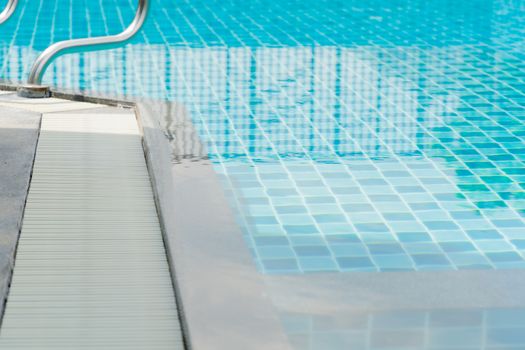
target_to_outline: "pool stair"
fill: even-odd
[[[150,0],[138,0],[138,3],[135,16],[130,25],[119,34],[112,35],[66,40],[57,42],[51,45],[40,54],[36,59],[31,68],[27,84],[18,87],[18,92],[19,96],[31,98],[45,98],[51,96],[51,92],[48,86],[42,84],[42,80],[46,70],[54,60],[63,55],[69,53],[102,50],[120,47],[134,37],[141,29],[148,15],[150,6]],[[16,2],[11,7],[16,7]],[[2,17],[3,12],[0,16],[0,22]],[[9,6],[6,9],[8,12]]]
[[[0,112],[14,114],[31,111],[40,115],[41,125],[9,292],[0,329],[0,350],[19,349],[183,349],[184,345],[174,288],[142,144],[142,140],[134,109],[104,106],[99,104],[61,100],[56,98],[32,100],[24,99],[13,93],[0,95]]]

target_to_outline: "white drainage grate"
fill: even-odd
[[[133,113],[123,111],[122,114],[94,114],[90,113],[44,114],[31,185],[17,255],[12,284],[0,335],[0,349],[70,349],[182,349],[181,334],[169,271],[139,133]]]

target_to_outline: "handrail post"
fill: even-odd
[[[2,24],[8,20],[14,12],[17,6],[18,2],[18,0],[9,0],[8,3],[4,9],[0,14],[0,24]]]
[[[47,68],[53,60],[64,54],[76,52],[80,50],[87,51],[92,51],[109,49],[118,47],[118,44],[124,43],[134,37],[142,27],[147,17],[149,10],[150,0],[139,0],[136,14],[132,22],[124,31],[117,35],[69,40],[58,42],[50,46],[39,55],[31,68],[28,81],[28,85],[23,86],[18,89],[18,95],[25,97],[47,97],[50,95],[49,88],[42,85],[42,78]]]

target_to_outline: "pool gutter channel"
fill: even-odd
[[[154,167],[150,149],[145,141],[146,137],[144,133],[145,132],[136,103],[128,101],[96,97],[62,92],[52,91],[50,97],[53,97],[78,102],[85,102],[117,107],[133,108],[136,116],[139,129],[142,134],[142,139],[143,149],[154,197],[156,209],[159,219],[169,267],[170,271],[172,284],[176,298],[176,303],[178,310],[178,316],[182,326],[184,346],[188,350],[192,350],[189,334],[189,329],[184,316],[184,310],[182,301],[180,297],[180,291],[176,283],[175,270],[172,257],[170,253],[169,241],[166,234],[166,221],[163,216],[159,199],[159,193],[155,179],[159,178],[150,170]],[[23,214],[27,201],[27,196],[29,192],[31,178],[35,159],[36,149],[38,142],[38,135],[32,158],[31,174],[27,185],[22,214],[19,222],[18,237],[19,237],[23,220]],[[12,267],[11,273],[8,277],[9,281],[7,284],[5,295],[1,295],[0,306],[0,329],[2,324],[5,307],[9,292],[9,285],[12,278]],[[16,92],[18,87],[16,85],[0,84],[0,91],[5,91]],[[38,115],[40,119],[39,126],[41,123],[42,113],[19,110],[24,113]],[[16,245],[13,255],[13,260],[16,255]],[[40,134],[40,126],[37,133]],[[151,137],[154,137],[152,132]]]
[[[12,257],[13,264],[10,269],[10,273],[6,275],[6,287],[4,293],[0,294],[0,330],[4,320],[5,308],[8,303],[11,284],[13,277],[14,264],[16,264],[16,258],[18,249],[20,234],[22,230],[23,221],[33,174],[42,123],[42,119],[45,113],[40,111],[33,111],[15,107],[0,106],[0,109],[7,111],[12,111],[19,116],[26,116],[38,118],[38,125],[35,130],[36,135],[32,149],[32,153],[31,164],[27,178],[24,197],[20,216],[17,220],[17,232],[14,246],[12,250],[8,255]],[[58,92],[53,92],[51,97],[77,102],[86,102],[94,104],[99,104],[101,109],[105,106],[110,106],[129,109],[132,108],[137,124],[139,132],[142,132],[142,128],[138,115],[137,110],[132,107],[136,106],[133,102],[66,93]],[[154,185],[148,162],[149,157],[145,151],[145,144],[141,142],[143,147],[142,151],[146,162],[146,166],[154,197],[155,207],[162,232],[162,240],[165,242],[163,219],[160,215],[157,198],[157,191]],[[165,245],[165,255],[168,261],[172,286],[175,296],[177,296],[177,287],[174,281],[173,268],[170,259],[170,255]],[[187,332],[187,327],[184,327],[185,324],[181,309],[181,313],[177,315],[182,326],[182,336],[183,344],[185,349],[190,349],[185,332]],[[17,87],[12,85],[5,85],[0,83],[0,92],[16,92]],[[179,309],[181,305],[179,300],[175,297],[175,306]],[[46,112],[51,114],[60,113],[68,113],[68,111]],[[144,141],[144,135],[141,134],[141,140]]]
[[[139,111],[135,102],[77,94],[56,91],[52,90],[49,97],[53,97],[76,102],[85,102],[116,107],[132,108],[134,110],[140,132],[142,133],[142,143],[151,185],[153,190],[155,205],[161,229],[169,267],[171,276],[172,285],[176,298],[176,303],[178,310],[178,315],[182,328],[182,333],[184,345],[187,350],[192,350],[189,334],[189,329],[184,314],[183,304],[180,295],[180,290],[177,285],[176,280],[172,254],[168,253],[171,251],[166,233],[166,221],[163,216],[160,202],[160,198],[156,180],[158,177],[152,172],[153,166],[152,151],[148,146],[151,142],[145,142],[146,138],[154,137],[154,131],[146,137]],[[26,190],[22,215],[19,221],[18,233],[17,240],[13,254],[13,261],[16,256],[16,250],[23,220],[23,213],[25,209],[31,181],[38,141],[37,135],[32,160],[31,172]],[[13,268],[11,268],[11,274],[9,275],[5,295],[0,295],[0,329],[1,329],[5,308],[9,293],[9,287],[12,276]],[[0,91],[17,92],[18,86],[16,85],[0,83]],[[39,121],[38,134],[39,136],[41,120],[43,113],[24,111],[26,110],[19,110],[20,112],[39,116]],[[9,108],[14,110],[16,108]]]

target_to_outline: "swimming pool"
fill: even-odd
[[[525,264],[525,124],[524,3],[513,1],[292,1],[281,3],[270,1],[157,1],[152,3],[152,13],[142,33],[123,49],[62,56],[51,66],[44,81],[61,90],[135,99],[147,97],[180,102],[192,121],[224,186],[259,271],[270,274],[305,273],[327,271],[392,271],[524,268]],[[13,82],[23,81],[36,54],[57,40],[120,32],[133,17],[133,1],[28,1],[23,1],[12,20],[0,28],[0,78]]]

